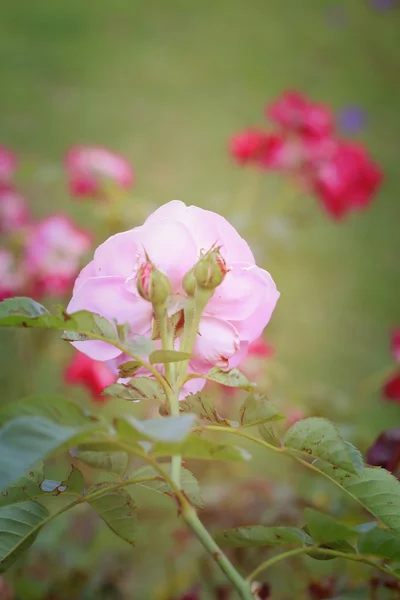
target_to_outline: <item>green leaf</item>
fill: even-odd
[[[42,504],[32,501],[27,501],[11,506],[0,507],[0,573],[6,571],[17,559],[34,541],[40,528],[50,515],[48,511]]]
[[[122,364],[118,367],[118,370],[119,378],[129,378],[134,376],[138,369],[142,366],[140,362],[132,360]]]
[[[127,453],[117,451],[113,452],[101,451],[77,451],[76,456],[80,461],[94,468],[121,476],[124,474],[128,465],[128,457]]]
[[[229,427],[237,425],[236,423],[226,420],[219,415],[210,396],[202,392],[197,392],[199,393],[187,395],[184,400],[180,401],[179,406],[181,412],[188,412],[196,414],[201,419],[207,420],[220,425],[224,425]]]
[[[335,542],[341,540],[353,540],[357,538],[358,533],[353,529],[338,521],[329,515],[320,512],[313,509],[306,509],[304,513],[307,526],[309,532],[314,541],[318,544],[324,543]]]
[[[118,420],[116,426],[119,435],[129,440],[144,440],[154,442],[160,441],[165,442],[179,443],[187,437],[195,423],[195,415],[191,414],[186,414],[179,417],[175,416],[169,416],[162,418],[152,419],[140,421],[129,415],[127,415]]]
[[[79,311],[70,315],[61,310],[59,315],[53,315],[44,307],[35,301],[29,298],[22,297],[7,299],[0,303],[0,326],[5,327],[46,328],[50,329],[67,330],[81,334],[79,338],[80,342],[86,339],[96,339],[117,340],[117,331],[115,325],[111,323],[99,315],[88,311]],[[71,339],[66,332],[64,339]],[[73,336],[73,341],[76,341],[77,337]]]
[[[47,496],[57,496],[64,493],[80,496],[83,492],[84,488],[84,480],[80,471],[73,466],[68,477],[64,481],[46,479],[43,474],[43,463],[39,463],[39,465],[31,469],[28,474],[12,485],[3,490],[0,495],[0,507],[23,502]]]
[[[373,467],[365,467],[362,472],[357,475],[353,475],[335,467],[330,465],[316,463],[316,466],[325,474],[336,482],[347,492],[361,503],[366,509],[383,523],[395,531],[400,532],[400,482],[392,475],[387,470]]]
[[[31,469],[30,472],[20,479],[15,483],[2,491],[0,495],[0,507],[27,501],[27,500],[36,498],[44,494],[40,487],[40,485],[44,478],[43,473],[43,463],[40,463]]]
[[[287,432],[284,439],[284,444],[287,448],[302,452],[325,461],[350,473],[356,474],[360,464],[359,454],[354,447],[351,447],[343,440],[334,424],[324,418],[312,417],[297,421]]]
[[[279,437],[277,433],[275,423],[264,423],[259,426],[259,432],[263,440],[272,445],[276,447],[281,447],[281,443]]]
[[[170,350],[154,350],[149,356],[149,360],[150,364],[157,364],[164,363],[162,364],[180,362],[188,360],[195,357],[193,356],[195,355],[185,352]]]
[[[150,481],[142,482],[138,484],[154,491],[165,495],[172,496],[173,493],[169,485],[153,467],[149,466],[144,466],[134,472],[131,477],[133,478],[154,477],[155,481]],[[188,470],[182,467],[181,471],[180,486],[183,491],[191,503],[198,508],[202,508],[203,504],[199,484],[194,475]],[[170,477],[171,475],[171,463],[163,464],[161,465]]]
[[[252,547],[275,546],[285,544],[312,545],[313,541],[304,531],[294,527],[271,527],[259,525],[253,526],[243,526],[223,531],[216,536],[216,541],[223,546],[228,547]]]
[[[397,561],[400,561],[400,534],[389,531],[380,529],[374,529],[361,535],[358,544],[358,549],[361,554],[381,557]]]
[[[8,299],[0,303],[0,327],[46,328],[64,331],[63,338],[68,341],[83,341],[95,339],[104,341],[121,347],[126,351],[142,356],[146,356],[153,351],[153,343],[146,336],[136,336],[131,338],[128,325],[112,323],[100,315],[84,310],[69,314],[61,308],[58,315],[53,315],[44,307],[32,299],[23,297]]]
[[[229,387],[241,388],[250,391],[252,391],[255,385],[250,383],[243,373],[241,373],[238,369],[234,368],[228,371],[225,371],[215,366],[204,378],[210,381],[222,384]]]
[[[125,489],[107,493],[96,499],[89,501],[89,503],[113,532],[118,536],[134,546],[136,537],[137,525],[136,505],[131,497]]]
[[[61,397],[50,395],[42,395],[40,396],[34,396],[25,398],[6,405],[0,410],[0,424],[17,417],[26,416],[35,416],[44,417],[56,423],[68,426],[85,425],[92,421],[77,405]]]
[[[22,416],[7,422],[0,431],[0,454],[3,458],[0,464],[0,490],[4,489],[24,475],[29,468],[55,451],[77,443],[85,438],[91,433],[99,430],[105,426],[98,424],[92,424],[82,427],[65,427],[52,422],[45,418],[34,416]]]
[[[240,409],[240,425],[244,427],[248,427],[274,421],[286,418],[282,415],[281,415],[271,401],[263,394],[252,392],[246,399]]]
[[[190,434],[184,441],[178,444],[158,442],[152,446],[150,454],[155,457],[166,457],[180,455],[186,458],[223,460],[238,461],[248,460],[252,457],[246,450],[234,445],[230,445],[226,443],[222,444],[206,439],[194,434]]]
[[[102,395],[115,397],[136,402],[143,400],[155,400],[162,401],[166,398],[164,392],[157,381],[148,377],[134,377],[132,380],[125,384],[121,383],[114,383],[107,387],[102,393]]]

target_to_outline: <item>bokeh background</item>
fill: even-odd
[[[18,181],[37,217],[63,209],[89,229],[97,227],[94,202],[79,203],[69,197],[62,166],[65,151],[74,144],[104,145],[127,156],[134,165],[137,181],[131,200],[138,223],[157,206],[175,198],[220,212],[234,223],[254,248],[258,262],[272,273],[282,295],[266,334],[275,349],[275,362],[284,373],[278,377],[278,393],[311,413],[332,416],[365,451],[381,430],[399,423],[399,407],[383,403],[374,375],[391,364],[388,332],[400,322],[400,202],[399,138],[400,62],[400,11],[397,2],[306,0],[195,1],[157,0],[148,3],[131,0],[68,1],[42,0],[28,3],[2,0],[0,26],[0,141],[20,155],[23,166]],[[248,125],[263,125],[264,105],[289,88],[298,89],[318,101],[330,104],[340,119],[343,109],[356,106],[365,116],[352,135],[365,143],[385,173],[384,185],[368,210],[336,223],[324,213],[315,199],[295,197],[288,204],[305,203],[301,218],[287,219],[286,196],[295,192],[268,174],[257,176],[234,165],[227,152],[228,137]],[[90,585],[100,581],[99,564],[115,581],[121,564],[145,564],[135,597],[129,590],[104,588],[98,598],[176,598],[160,589],[179,560],[172,552],[173,509],[166,503],[156,501],[152,509],[158,514],[156,529],[148,519],[138,549],[131,550],[115,540],[99,524],[89,546],[79,541],[62,542],[69,521],[59,520],[30,551],[30,557],[56,548],[59,568],[43,574],[46,581],[90,571]],[[70,352],[63,343],[48,336],[41,359],[24,354],[30,333],[22,331],[17,339],[9,332],[1,333],[1,401],[11,401],[24,393],[61,390],[62,359]],[[284,487],[286,463],[266,465],[264,456],[250,468],[270,480],[275,471]],[[33,595],[37,572],[28,574],[19,598],[45,597],[43,590]],[[324,483],[313,480],[314,492],[324,492]],[[331,563],[318,567],[329,574],[334,568]],[[91,594],[74,596],[70,589],[68,598],[92,598]],[[197,547],[185,557],[196,556]]]

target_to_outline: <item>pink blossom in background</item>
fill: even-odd
[[[122,156],[112,152],[103,147],[75,146],[68,151],[65,161],[65,164],[69,180],[69,184],[71,195],[80,197],[95,196],[101,195],[104,182],[110,181],[124,189],[128,189],[132,187],[134,182],[134,173],[131,164]]]
[[[274,349],[271,344],[266,341],[262,336],[249,345],[248,353],[250,357],[251,356],[263,358],[268,358],[272,357],[274,353]]]
[[[9,184],[12,179],[16,170],[18,162],[16,155],[12,152],[2,145],[0,145],[0,184]]]
[[[383,386],[383,394],[386,400],[393,402],[400,403],[400,370],[392,376]],[[400,364],[400,328],[393,331],[391,338],[391,348],[394,359]]]
[[[79,270],[80,264],[84,254],[89,250],[92,242],[91,235],[86,231],[79,228],[67,217],[61,213],[48,217],[37,223],[31,228],[25,250],[25,263],[34,284],[34,295],[60,295],[69,291]]]
[[[257,161],[267,151],[268,141],[268,136],[263,132],[251,129],[248,129],[232,137],[230,141],[230,152],[233,158],[240,164],[246,164],[250,162]]]
[[[276,123],[285,129],[297,133],[302,136],[319,137],[324,137],[330,135],[333,130],[333,114],[331,110],[327,105],[315,103],[296,91],[287,91],[280,96],[276,101],[267,106],[266,113],[270,120]]]
[[[329,214],[335,218],[341,218],[348,212],[354,210],[360,210],[368,206],[379,187],[383,177],[381,170],[371,159],[365,149],[361,146],[344,142],[338,142],[331,155],[326,157],[325,161],[322,157],[320,164],[316,166],[313,187]]]
[[[251,166],[267,171],[277,170],[291,179],[302,190],[317,196],[326,212],[335,220],[341,219],[348,213],[365,209],[369,205],[379,189],[383,178],[383,173],[364,146],[341,140],[337,135],[332,110],[324,104],[315,103],[296,91],[289,91],[284,93],[267,107],[266,113],[275,128],[269,131],[258,128],[248,129],[231,138],[229,150],[232,157],[243,166]]]
[[[4,248],[0,248],[0,301],[16,295],[20,295],[24,292],[27,280],[26,274],[22,266],[18,263],[16,258],[13,253]]]
[[[393,331],[391,341],[391,345],[392,353],[396,361],[400,363],[400,329],[395,329],[397,330]]]
[[[183,202],[175,201],[166,204],[153,213],[142,226],[110,237],[96,250],[92,262],[87,265],[76,281],[72,298],[67,309],[69,313],[82,309],[87,309],[120,323],[128,322],[132,332],[150,337],[153,323],[152,305],[141,298],[136,288],[138,270],[145,261],[145,250],[156,267],[166,274],[171,282],[172,294],[170,299],[171,313],[180,311],[186,296],[182,287],[183,276],[194,266],[202,250],[208,250],[215,244],[221,247],[221,253],[230,270],[208,303],[201,319],[193,351],[196,356],[190,363],[190,367],[197,372],[206,373],[215,365],[225,368],[237,366],[247,353],[249,344],[259,337],[272,315],[279,294],[269,273],[256,266],[253,255],[248,245],[228,222],[218,214],[192,206],[187,207]],[[87,341],[73,344],[91,358],[104,361],[115,359],[122,353],[117,349],[103,342]]]
[[[115,382],[116,378],[110,368],[103,362],[95,361],[84,354],[80,352],[76,352],[70,363],[65,370],[64,377],[66,382],[73,385],[82,385],[87,388],[91,395],[93,401],[102,403],[108,398],[101,396],[101,392],[110,385]]]
[[[0,233],[11,233],[27,225],[30,219],[30,212],[27,203],[21,195],[16,190],[9,186],[4,186],[0,185]]]

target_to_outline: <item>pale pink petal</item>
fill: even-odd
[[[265,284],[263,278],[260,274],[263,270],[255,265],[251,265],[247,263],[235,263],[231,268],[226,275],[222,284],[216,288],[213,296],[206,306],[206,314],[229,320],[242,320],[251,316],[257,308],[263,298],[265,290]]]
[[[93,260],[97,276],[120,276],[126,278],[130,276],[137,268],[138,255],[140,248],[138,243],[137,232],[140,228],[136,228],[112,236],[109,238],[96,249]]]
[[[228,267],[232,262],[243,261],[254,265],[254,257],[248,245],[234,228],[221,216],[211,211],[202,209],[195,206],[186,206],[183,202],[175,200],[164,205],[157,210],[147,219],[146,224],[154,223],[158,220],[163,218],[174,219],[185,224],[190,231],[196,242],[198,253],[202,250],[208,251],[214,243],[221,246],[221,252],[228,263]]]
[[[229,322],[213,317],[204,317],[201,318],[198,332],[193,349],[193,354],[197,357],[190,361],[192,369],[199,369],[202,373],[204,368],[210,368],[215,365],[224,368],[228,368],[229,360],[236,352],[240,346],[240,342],[237,330]]]
[[[152,316],[152,309],[151,304],[127,292],[124,287],[125,279],[118,277],[98,277],[87,279],[77,290],[67,308],[67,312],[71,313],[80,310],[87,310],[97,313],[111,321],[115,321],[119,324],[129,323],[132,333],[140,335],[145,334],[151,326]],[[99,341],[74,342],[76,348],[96,360],[109,360],[121,354],[120,350],[109,344]]]
[[[95,277],[96,275],[96,270],[94,265],[94,261],[92,261],[86,265],[79,273],[74,285],[73,292],[75,294],[79,287],[89,278]]]
[[[262,288],[262,294],[254,313],[247,318],[242,320],[231,320],[231,323],[235,326],[239,333],[241,340],[246,340],[251,343],[260,336],[270,319],[278,299],[280,295],[272,278],[269,273],[259,268],[257,272],[258,283]]]
[[[173,292],[179,292],[182,287],[182,281],[184,276],[192,267],[196,262],[197,258],[197,250],[192,235],[184,224],[170,219],[161,219],[151,223],[147,224],[136,230],[138,243],[141,249],[142,260],[144,261],[146,251],[150,259],[155,265],[159,269],[167,275],[171,283]]]
[[[183,386],[180,392],[179,396],[179,400],[183,400],[184,398],[190,394],[195,394],[203,389],[207,382],[205,379],[199,378],[194,378],[187,381]]]

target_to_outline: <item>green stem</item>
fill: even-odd
[[[160,308],[154,306],[154,311],[156,320],[160,333],[162,344],[162,350],[173,350],[173,344],[171,344],[169,333],[167,312],[164,306]],[[165,374],[166,378],[170,384],[172,384],[171,375],[171,368],[170,363],[164,363]]]
[[[222,570],[238,592],[241,600],[253,600],[250,584],[243,579],[201,522],[194,507],[188,501],[184,495],[176,484],[155,460],[148,456],[142,457],[149,462],[162,476],[169,484],[175,493],[180,506],[182,516],[186,523]]]
[[[238,592],[241,600],[253,600],[250,583],[243,579],[206,529],[201,522],[194,508],[189,503],[185,503],[182,508],[182,515],[185,521],[218,565]]]
[[[214,431],[218,431],[239,436],[254,442],[274,452],[290,458],[310,470],[322,476],[330,481],[343,492],[343,491],[351,497],[355,501],[363,507],[366,511],[370,512],[370,509],[358,498],[347,489],[341,486],[342,485],[328,474],[320,470],[316,466],[294,454],[292,450],[284,447],[276,447],[260,439],[245,433],[237,429],[233,428],[217,426],[207,426],[202,428],[202,430]]]
[[[400,575],[397,574],[384,566],[369,559],[364,556],[354,554],[350,554],[326,548],[321,548],[317,546],[311,546],[309,547],[303,547],[285,552],[263,562],[248,576],[247,580],[250,581],[254,580],[261,572],[274,565],[288,558],[303,554],[309,554],[311,553],[321,555],[330,556],[333,558],[341,558],[356,562],[362,563],[377,569],[386,574],[400,580]]]

